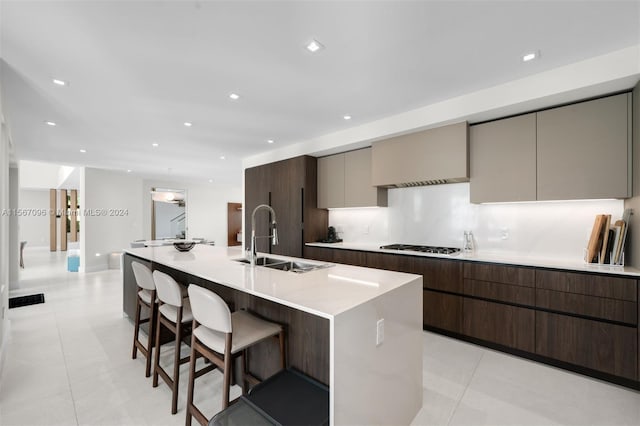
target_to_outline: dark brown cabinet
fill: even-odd
[[[463,307],[463,322],[462,333],[467,336],[508,347],[529,352],[534,352],[535,336],[534,332],[535,326],[535,310],[499,303],[469,298],[464,298]]]
[[[464,264],[464,277],[463,292],[465,295],[502,302],[527,306],[534,306],[535,302],[535,269],[531,268],[479,263],[468,262]]]
[[[336,250],[329,248],[311,246],[307,246],[304,251],[305,255],[305,258],[311,259],[319,261],[330,262],[334,262],[334,253]]]
[[[463,311],[463,334],[468,336],[504,346],[533,353],[535,340],[534,328],[535,322],[535,311],[526,307],[535,305],[535,270],[531,268],[468,262],[464,266],[463,293],[467,296],[464,300]]]
[[[458,261],[451,261],[443,259],[434,259],[416,257],[412,258],[417,265],[414,269],[414,273],[423,275],[423,287],[426,289],[439,290],[448,292],[461,293],[462,287],[462,280],[463,274],[462,263]]]
[[[637,332],[636,328],[552,313],[537,311],[536,316],[536,345],[535,350],[536,354],[621,377],[638,381],[638,367],[637,363],[638,349]]]
[[[498,264],[352,250],[312,247],[309,253],[314,259],[423,275],[423,322],[424,328],[475,342],[633,387],[639,388],[640,366],[640,312],[638,308],[638,281],[629,277]]]
[[[262,252],[301,257],[304,253],[304,244],[326,237],[328,216],[326,210],[316,208],[317,202],[317,167],[316,158],[308,156],[301,156],[247,169],[245,175],[245,247],[250,247],[252,211],[260,204],[269,204],[275,211],[277,220],[279,243],[274,246],[269,238],[257,238],[257,249]],[[269,236],[270,214],[266,209],[256,213],[256,236]]]
[[[457,333],[461,333],[462,329],[461,325],[463,304],[463,298],[459,296],[425,289],[423,292],[423,325]]]
[[[637,281],[633,279],[558,271],[539,270],[536,277],[536,307],[552,311],[577,315],[594,319],[623,323],[635,326],[638,324],[637,289]]]

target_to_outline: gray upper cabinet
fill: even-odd
[[[386,139],[373,143],[372,150],[372,182],[374,186],[391,187],[400,187],[469,181],[468,128],[467,121],[455,124],[449,125]]]
[[[387,206],[387,190],[383,188],[379,188],[372,185],[371,174],[371,162],[372,148],[366,148],[345,153],[345,185],[344,190],[345,198],[344,207],[350,207]]]
[[[625,93],[500,120],[470,126],[470,198],[472,203],[522,201],[621,198],[631,197],[631,93]]]
[[[631,95],[626,93],[595,100],[542,111],[537,114],[537,199],[542,200],[625,198],[631,196],[631,156],[630,152],[631,146]]]
[[[492,202],[525,201],[536,200],[536,113],[532,113],[521,116],[470,126],[470,199],[472,203]]]
[[[371,147],[344,153],[318,158],[318,208],[368,207],[377,206],[387,206],[387,189],[374,187],[371,183]]]
[[[327,208],[344,207],[345,199],[345,158],[344,154],[339,154],[320,158],[317,161],[318,173],[317,177],[318,183],[318,208]]]

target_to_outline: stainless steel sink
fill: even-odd
[[[289,271],[297,273],[302,273],[331,266],[330,264],[316,264],[294,261],[286,261],[288,262],[270,264],[265,266],[272,269],[276,269],[284,271]]]
[[[280,263],[287,262],[286,260],[266,257],[258,257],[256,260],[255,264],[258,266],[266,266],[272,264],[278,264]],[[249,264],[251,260],[244,258],[240,258],[238,259],[233,259],[236,261],[242,263]]]
[[[296,261],[289,261],[280,259],[265,257],[260,257],[256,259],[256,266],[263,266],[268,268],[294,272],[297,273],[302,273],[332,266],[331,264],[319,264]],[[242,258],[238,259],[234,259],[235,261],[246,264],[250,263],[249,259]]]

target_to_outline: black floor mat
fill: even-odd
[[[31,295],[16,297],[9,298],[9,309],[14,308],[32,305],[36,304],[45,303],[44,293],[35,294]]]

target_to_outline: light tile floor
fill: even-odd
[[[185,415],[187,365],[182,366],[178,414],[170,415],[170,391],[161,381],[159,388],[152,388],[150,379],[144,377],[144,358],[131,359],[132,323],[122,313],[122,291],[120,271],[114,270],[87,274],[66,272],[64,255],[36,248],[25,249],[26,268],[21,274],[20,288],[12,292],[11,296],[45,292],[46,303],[10,310],[10,339],[0,383],[0,425],[184,425]],[[412,425],[640,425],[640,393],[624,388],[431,333],[424,332],[424,405]],[[214,372],[197,380],[195,401],[209,417],[220,408],[221,373]],[[173,353],[169,347],[162,352],[163,363],[169,364]],[[233,387],[232,398],[240,394],[239,387]]]

